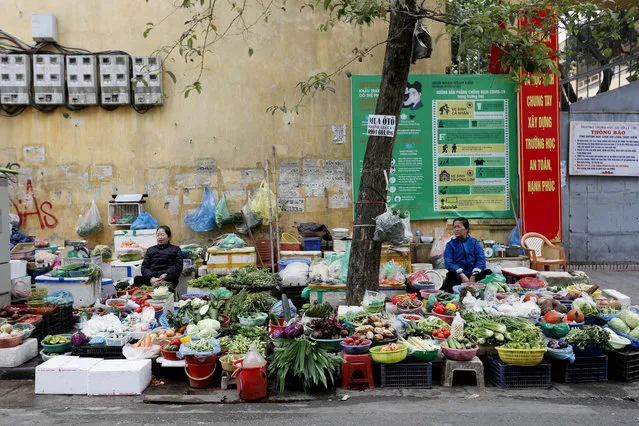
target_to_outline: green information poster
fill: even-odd
[[[514,84],[501,75],[411,75],[408,80],[403,107],[398,124],[393,159],[390,168],[387,202],[393,208],[410,211],[412,221],[463,216],[470,218],[512,218],[510,194],[517,194],[517,169],[516,96]],[[380,84],[381,76],[353,75],[352,79],[352,133],[353,195],[357,198],[363,161],[368,141],[366,134],[368,115],[374,114]]]

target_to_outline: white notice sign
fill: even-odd
[[[367,132],[367,136],[374,136],[393,137],[395,133],[396,121],[395,116],[387,115],[368,115]]]
[[[570,175],[602,175],[625,176],[639,176],[639,123],[635,122],[571,122],[570,139]]]

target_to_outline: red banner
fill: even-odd
[[[559,82],[555,74],[549,73],[553,81],[545,86],[543,77],[535,78],[534,82],[522,84],[518,99],[519,155],[522,233],[537,232],[556,242],[562,240],[561,186],[560,172],[559,123]],[[554,56],[558,50],[557,25],[543,41],[551,50],[550,55]],[[540,11],[539,17],[529,20],[535,26],[541,26],[540,19],[544,19],[545,13]],[[522,19],[519,24],[520,28],[531,24]]]

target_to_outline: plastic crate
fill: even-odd
[[[542,363],[532,367],[525,367],[511,366],[504,363],[497,357],[487,357],[486,362],[488,377],[489,381],[494,385],[504,389],[539,388],[549,388],[551,385],[551,365],[548,363]]]
[[[432,363],[411,363],[381,364],[381,387],[392,388],[415,388],[420,389],[432,387]]]
[[[639,380],[639,352],[634,350],[613,350],[615,351],[606,352],[609,360],[609,368],[608,375],[611,380],[629,382]]]
[[[305,237],[303,240],[303,245],[304,251],[316,251],[321,250],[321,238],[319,237]]]
[[[574,383],[599,382],[608,380],[608,357],[605,355],[594,357],[576,357],[574,363],[570,363],[566,360],[563,361],[557,360],[552,361],[552,376],[553,380],[565,383]]]
[[[109,359],[123,359],[125,358],[122,352],[122,346],[93,345],[85,345],[81,346],[73,346],[71,353],[74,356],[85,357],[89,357]]]

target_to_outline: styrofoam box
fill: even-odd
[[[215,248],[209,248],[207,251],[207,258],[206,260],[209,273],[221,274],[228,274],[244,266],[256,266],[256,256],[255,247],[245,247],[243,248],[239,248],[227,250],[218,250]]]
[[[142,248],[147,249],[157,244],[156,234],[157,230],[120,230],[114,232],[114,252],[117,253],[121,247],[123,242],[130,239],[140,245]]]
[[[35,278],[37,288],[47,288],[50,294],[62,290],[66,290],[70,292],[74,299],[73,306],[87,307],[93,305],[97,299],[101,294],[101,287],[99,282],[93,281],[86,277],[67,278],[53,277],[46,275],[40,275]]]
[[[30,360],[38,355],[38,344],[37,339],[31,338],[26,340],[21,344],[12,348],[4,348],[0,349],[0,367],[9,368],[17,367]]]
[[[108,261],[103,261],[100,265],[102,270],[103,276],[103,278],[112,278],[112,272],[111,265],[112,261],[110,260],[106,260]]]
[[[22,260],[10,260],[11,278],[12,279],[23,277],[27,275],[27,262]]]
[[[88,376],[88,384],[87,395],[139,395],[147,388],[150,383],[152,374],[151,369],[151,360],[147,359],[138,361],[126,360],[102,360],[89,371]]]
[[[141,275],[141,269],[142,260],[130,262],[111,261],[111,279],[115,282],[121,279],[134,277],[140,275]]]
[[[68,356],[60,355],[52,358],[36,367],[35,394],[75,394],[86,395],[88,388],[88,374],[89,370],[104,360],[100,358],[82,358],[75,356]]]
[[[322,251],[280,251],[280,259],[293,258],[304,258],[308,259],[312,261],[316,258],[322,258]]]
[[[345,252],[346,250],[347,243],[351,241],[352,240],[333,240],[333,250],[337,252]]]

